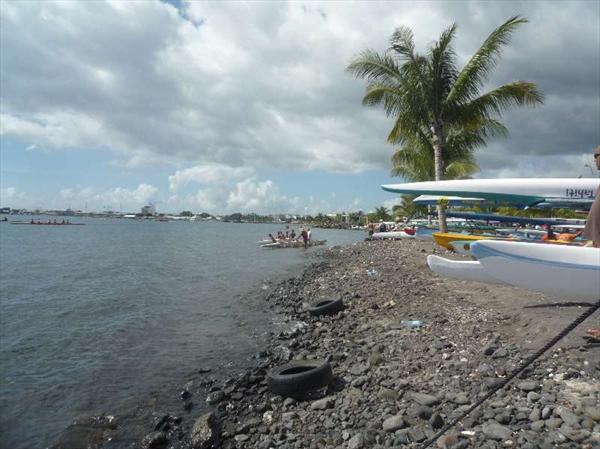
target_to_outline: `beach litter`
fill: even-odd
[[[422,327],[425,325],[424,321],[418,320],[401,320],[400,325],[401,323],[402,327],[413,329]]]

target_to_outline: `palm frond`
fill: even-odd
[[[456,56],[451,44],[456,32],[456,24],[453,24],[441,34],[440,38],[431,48],[429,52],[430,75],[431,87],[431,93],[429,105],[433,110],[436,117],[441,117],[442,110],[444,102],[456,78],[457,74],[455,63]]]
[[[404,59],[413,60],[415,59],[414,49],[415,50],[414,40],[414,36],[412,31],[410,27],[404,26],[400,26],[395,30],[390,39],[390,48],[394,50],[394,51]]]
[[[444,179],[460,179],[464,178],[469,177],[480,169],[474,160],[466,160],[464,161],[455,161],[447,165],[445,169]]]
[[[511,83],[501,86],[459,107],[454,111],[458,113],[456,118],[464,122],[480,121],[482,117],[489,119],[495,115],[499,115],[508,108],[515,105],[521,106],[525,105],[534,106],[544,102],[544,96],[534,83],[523,81],[516,81]]]
[[[400,79],[400,74],[398,66],[392,57],[386,54],[380,54],[372,50],[366,50],[353,60],[345,70],[352,74],[357,78],[361,78],[365,79],[370,83],[379,83],[388,81],[391,79]]]
[[[447,98],[447,102],[459,102],[466,101],[473,98],[481,88],[489,75],[495,66],[500,55],[503,47],[509,44],[512,34],[516,29],[520,25],[529,21],[525,18],[520,16],[514,16],[495,29],[486,39],[480,47],[474,54],[459,74],[455,83]]]

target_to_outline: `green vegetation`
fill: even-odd
[[[271,215],[261,215],[253,213],[243,214],[238,212],[228,215],[223,216],[222,220],[226,222],[247,223],[271,223],[276,221],[275,217]]]
[[[400,205],[394,206],[393,213],[395,217],[405,217],[409,220],[418,217],[427,217],[427,206],[420,206],[413,203],[415,196],[409,195],[401,195],[402,201]]]
[[[565,208],[555,209],[528,209],[524,210],[506,206],[502,206],[500,207],[495,207],[491,208],[490,212],[499,214],[500,215],[504,215],[521,217],[540,218],[540,217],[547,218],[549,217],[554,218],[563,218],[586,219],[588,213],[578,212],[572,209]],[[471,211],[476,212],[482,208],[472,208]]]
[[[389,50],[382,54],[368,49],[352,61],[347,70],[354,75],[367,81],[367,89],[362,103],[367,106],[382,105],[387,115],[394,118],[394,125],[387,138],[389,143],[402,145],[393,158],[393,173],[412,179],[431,179],[431,174],[437,180],[452,177],[468,176],[477,169],[473,154],[476,149],[484,146],[490,137],[507,135],[508,131],[498,118],[507,107],[542,103],[544,97],[533,82],[515,81],[480,95],[481,89],[498,61],[502,48],[508,44],[512,33],[527,19],[517,16],[508,20],[492,32],[461,70],[457,68],[455,52],[452,45],[457,28],[455,23],[444,31],[438,40],[431,45],[426,54],[416,53],[412,29],[402,26],[391,35]],[[440,231],[447,230],[444,207],[438,207]]]
[[[368,215],[369,217],[369,221],[377,221],[381,220],[386,221],[390,219],[391,217],[389,214],[387,209],[383,206],[379,207],[377,207],[374,212],[374,213]]]

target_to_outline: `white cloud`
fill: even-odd
[[[27,148],[31,151],[37,147],[36,143],[56,148],[95,147],[104,139],[107,133],[102,127],[98,120],[93,117],[80,113],[58,111],[50,114],[46,113],[34,114],[27,119],[9,114],[0,114],[0,134],[16,135],[29,142],[36,142]]]
[[[271,180],[259,181],[253,178],[237,182],[234,189],[229,193],[227,201],[227,209],[234,210],[263,212],[271,212],[275,210],[279,210],[283,212],[297,212],[299,207],[299,197],[290,198],[281,194]]]
[[[384,207],[390,211],[392,210],[394,206],[401,205],[402,203],[402,201],[400,197],[399,196],[385,201],[383,203],[383,207]]]
[[[208,184],[246,177],[253,173],[252,169],[241,167],[231,167],[221,164],[204,164],[177,171],[169,177],[170,190],[176,190],[185,185],[191,182],[202,184]]]
[[[0,134],[19,138],[32,149],[94,148],[113,152],[116,167],[134,169],[149,165],[169,168],[192,167],[175,172],[169,179],[173,192],[192,182],[202,183],[203,176],[215,176],[214,184],[229,175],[238,182],[251,178],[258,168],[355,172],[377,168],[388,169],[392,149],[385,140],[391,124],[381,110],[361,107],[364,83],[343,72],[352,57],[366,48],[386,49],[391,32],[402,23],[413,27],[418,47],[423,48],[454,20],[458,23],[457,54],[464,61],[494,27],[516,12],[513,2],[350,2],[184,2],[184,12],[160,1],[128,2],[43,2],[3,2],[0,16],[1,74]],[[520,29],[494,74],[493,85],[520,78],[538,82],[547,94],[546,106],[506,114],[512,138],[491,143],[489,150],[509,155],[500,167],[480,152],[483,170],[504,170],[521,175],[531,175],[520,163],[522,156],[579,154],[598,143],[600,122],[598,49],[600,8],[598,2],[519,2],[519,10],[532,21]],[[227,208],[230,193],[236,191],[236,182],[222,195],[207,185],[198,192],[196,200]],[[257,194],[276,190],[256,178],[249,187]],[[567,174],[560,163],[552,169]]]
[[[113,210],[134,211],[150,202],[158,200],[158,189],[154,186],[142,183],[136,189],[130,189],[119,187],[110,190],[98,191],[91,187],[80,187],[66,188],[59,191],[59,199],[54,200],[55,207],[66,207],[70,206],[74,209],[83,209],[87,206],[87,210],[102,210],[109,209]]]
[[[193,209],[195,211],[206,211],[214,213],[250,212],[263,213],[295,213],[300,211],[300,199],[296,197],[290,197],[281,193],[277,185],[270,180],[261,180],[253,175],[247,178],[241,179],[232,177],[219,179],[209,183],[205,183],[196,192],[181,196],[176,194],[170,197],[170,205],[178,205],[183,208]]]
[[[477,177],[486,178],[543,177],[549,178],[554,177],[582,177],[586,178],[599,176],[593,160],[593,148],[589,152],[577,154],[559,155],[547,155],[535,157],[528,156],[518,157],[508,157],[512,160],[507,161],[507,154],[483,154],[482,157],[489,168],[482,171]]]
[[[27,198],[27,194],[21,191],[14,187],[9,187],[0,189],[0,205],[8,207],[12,206],[8,203],[17,202],[21,202]]]

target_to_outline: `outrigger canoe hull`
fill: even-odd
[[[561,297],[566,300],[600,300],[600,249],[596,248],[558,245],[545,245],[532,243],[485,240],[471,243],[471,252],[491,277],[502,281],[508,284]]]
[[[434,255],[429,255],[427,258],[427,264],[432,271],[440,275],[445,277],[463,280],[499,284],[506,284],[503,282],[498,280],[487,274],[483,266],[477,261],[461,261],[448,259]]]
[[[436,243],[441,246],[447,249],[452,250],[456,250],[452,243],[461,242],[468,243],[486,239],[493,239],[493,237],[481,235],[474,235],[454,233],[433,233],[433,237]]]
[[[522,205],[534,205],[544,203],[555,203],[592,204],[600,185],[600,180],[596,178],[507,178],[503,179],[480,179],[437,181],[382,185],[383,190],[395,193],[417,195],[432,195],[475,198],[498,202]]]
[[[273,243],[262,244],[261,247],[264,248],[276,249],[285,248],[304,248],[304,242],[295,240],[293,241],[280,241]],[[307,245],[308,247],[324,245],[326,242],[326,240],[310,240]]]
[[[388,232],[382,232],[374,233],[371,238],[376,240],[381,239],[414,239],[416,235],[407,234],[406,232],[402,231],[390,231]]]

